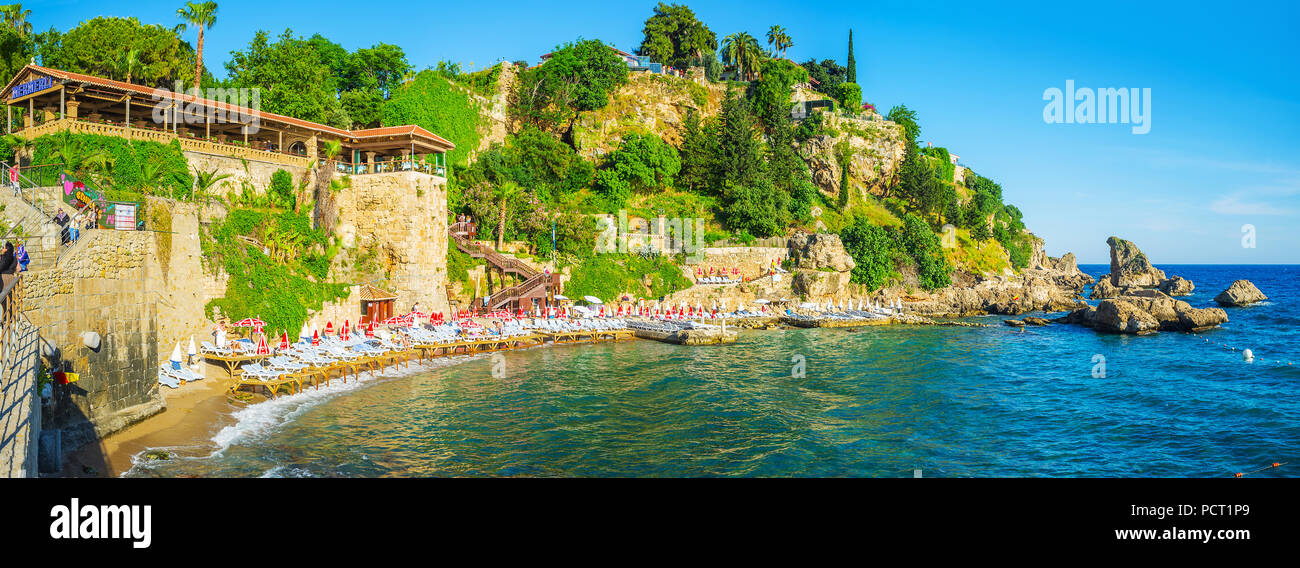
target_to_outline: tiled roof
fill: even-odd
[[[362,286],[360,290],[360,297],[361,301],[375,301],[394,300],[398,297],[392,293],[368,284]]]
[[[171,91],[164,91],[175,96],[179,102],[190,103],[197,102],[207,107],[247,114],[257,113],[259,117],[331,134],[344,138],[355,138],[391,135],[409,134],[431,138],[454,148],[455,144],[416,125],[409,125],[368,129],[353,131],[341,129],[292,117],[261,111],[195,96],[191,94],[178,94]],[[65,71],[29,64],[19,71],[15,76],[0,92],[7,93],[15,86],[23,71],[31,70],[67,81],[72,81],[131,92],[144,95],[152,95],[159,89],[78,73]]]

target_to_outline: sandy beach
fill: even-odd
[[[227,394],[232,383],[223,367],[205,364],[205,380],[185,384],[176,389],[159,386],[166,405],[166,410],[91,444],[64,455],[62,477],[117,477],[132,467],[132,456],[149,448],[176,446],[191,446],[209,439],[223,427],[233,422],[229,414],[243,405],[228,401]]]

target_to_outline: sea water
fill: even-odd
[[[1257,306],[1227,309],[1231,322],[1202,334],[1166,332],[1144,337],[1099,334],[1078,326],[1007,328],[999,316],[966,319],[994,325],[983,328],[906,326],[742,332],[735,346],[685,347],[645,341],[535,348],[456,360],[290,396],[240,409],[212,438],[175,451],[176,459],[138,462],[127,476],[867,476],[908,477],[995,476],[1226,476],[1279,461],[1293,464],[1258,475],[1294,475],[1300,467],[1300,310],[1297,266],[1180,266],[1159,267],[1196,282],[1196,293],[1183,299],[1197,307],[1213,307],[1212,298],[1237,278],[1251,279],[1271,300]],[[1108,271],[1107,265],[1084,266],[1094,276]],[[1253,349],[1255,362],[1243,362],[1240,350]]]

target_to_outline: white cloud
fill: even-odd
[[[1226,215],[1258,215],[1281,216],[1295,215],[1296,210],[1277,206],[1269,203],[1243,200],[1240,193],[1235,193],[1217,200],[1212,203],[1209,208],[1213,212]]]

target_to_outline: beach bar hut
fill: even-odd
[[[363,285],[360,290],[361,315],[360,325],[366,325],[373,321],[382,322],[394,316],[394,304],[397,296],[393,293],[371,285]]]

